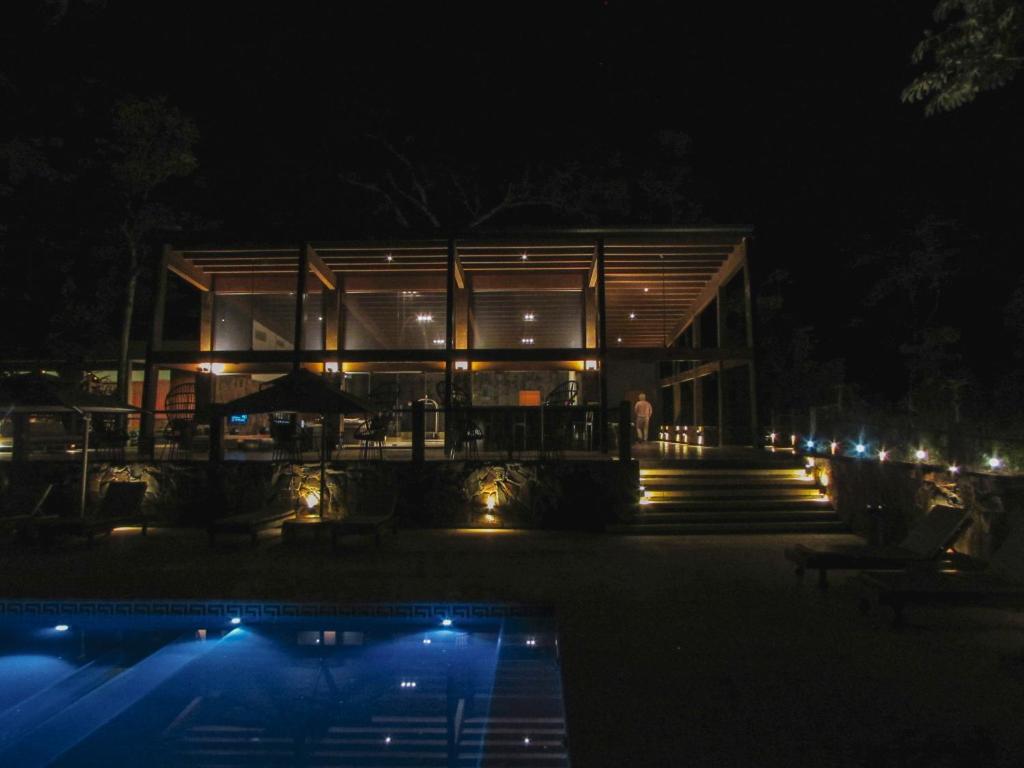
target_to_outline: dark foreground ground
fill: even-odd
[[[989,611],[909,611],[907,628],[892,632],[886,614],[860,614],[856,584],[839,576],[828,593],[819,593],[810,577],[800,586],[781,554],[794,541],[843,541],[836,536],[615,537],[544,533],[403,532],[378,548],[354,538],[335,556],[319,545],[284,546],[274,537],[251,549],[241,545],[210,550],[202,533],[158,531],[145,538],[120,532],[90,549],[75,545],[48,553],[0,548],[0,595],[9,597],[220,598],[302,601],[513,601],[553,605],[561,630],[571,753],[575,766],[987,766],[1024,764],[1024,620],[1018,614]]]

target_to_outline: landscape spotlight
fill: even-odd
[[[994,456],[988,460],[988,466],[992,469],[998,469],[1002,467],[1004,461]]]
[[[866,450],[866,446],[862,443],[858,443],[855,447],[855,452],[859,454],[863,454]]]
[[[919,461],[923,461],[927,459],[927,453],[924,449],[919,449],[915,451],[915,458]]]

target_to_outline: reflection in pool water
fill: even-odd
[[[0,765],[125,765],[524,766],[567,766],[569,762],[556,634],[552,620],[542,616],[454,619],[446,626],[438,616],[337,616],[261,619],[227,615],[178,617],[10,616],[0,616]]]

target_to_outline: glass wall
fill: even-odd
[[[578,275],[555,274],[538,280],[536,276],[530,275],[531,286],[516,284],[526,282],[525,278],[512,279],[501,276],[474,276],[471,285],[470,336],[472,348],[479,349],[555,348],[582,348],[585,340],[583,278]]]
[[[444,275],[428,280],[398,275],[374,277],[347,276],[344,291],[344,348],[352,350],[424,349],[445,349],[447,318],[446,285]]]
[[[294,345],[295,307],[295,280],[291,277],[262,276],[252,277],[218,276],[215,282],[212,324],[212,344],[215,351],[292,349]]]

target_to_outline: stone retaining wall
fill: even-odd
[[[560,461],[556,462],[429,462],[419,465],[402,462],[336,462],[327,466],[325,510],[330,516],[345,517],[361,488],[395,489],[396,511],[405,527],[514,527],[556,529],[601,530],[609,523],[622,521],[635,512],[638,482],[637,462],[599,461]],[[114,464],[97,462],[89,467],[89,499],[92,506],[111,481],[144,481],[149,486],[144,504],[151,513],[173,524],[201,526],[216,518],[255,509],[268,503],[316,506],[320,488],[318,464],[295,465],[248,462],[201,463],[180,462]],[[80,467],[72,462],[29,462],[23,465],[0,464],[0,498],[13,483],[56,485],[46,511],[55,512],[76,508]],[[362,480],[370,474],[373,483]]]

